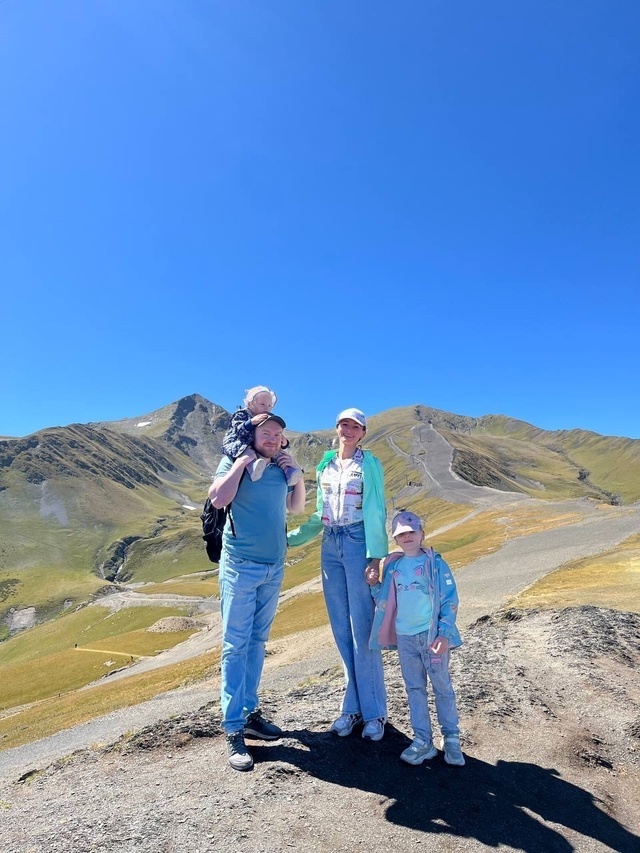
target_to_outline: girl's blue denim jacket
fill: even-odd
[[[461,645],[462,641],[456,625],[456,618],[458,607],[458,598],[456,586],[451,570],[442,557],[431,548],[422,549],[426,556],[424,570],[431,603],[432,617],[427,638],[430,645],[438,635],[448,638],[450,649]],[[371,593],[375,600],[375,613],[369,645],[371,649],[397,649],[396,620],[397,600],[393,573],[389,570],[392,563],[403,556],[403,551],[398,551],[388,555],[383,564],[382,581],[371,587]]]

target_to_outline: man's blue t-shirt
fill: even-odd
[[[228,518],[223,532],[223,549],[233,557],[266,563],[275,563],[283,560],[286,552],[286,500],[288,489],[284,473],[281,468],[274,463],[269,463],[259,481],[252,482],[247,473],[242,478],[236,495],[231,505],[231,512],[236,536],[232,535]],[[228,457],[223,457],[218,466],[214,479],[224,476],[231,468],[234,462]]]

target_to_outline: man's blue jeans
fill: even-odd
[[[455,696],[449,673],[449,653],[435,655],[430,651],[427,631],[413,636],[397,635],[398,650],[401,669],[407,692],[411,723],[415,737],[427,742],[432,741],[432,729],[428,707],[427,686],[427,676],[432,685],[438,721],[443,735],[459,734],[459,721]]]
[[[259,707],[258,691],[265,655],[265,646],[276,611],[284,570],[284,560],[277,563],[260,563],[231,556],[223,550],[219,568],[219,579],[222,621],[221,696],[222,728],[227,734],[243,730],[247,715]]]
[[[369,649],[369,642],[374,613],[374,602],[363,572],[367,564],[364,523],[325,527],[322,543],[321,561],[323,590],[333,635],[344,666],[346,687],[342,707],[342,713],[361,713],[365,721],[387,716],[385,687],[381,652]]]

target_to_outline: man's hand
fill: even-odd
[[[245,468],[257,459],[258,455],[252,447],[247,447],[247,449],[242,451],[241,455],[235,460],[242,462]]]
[[[249,445],[238,458],[240,460],[244,463],[244,467],[247,467],[249,464],[257,459],[257,455],[254,449]]]

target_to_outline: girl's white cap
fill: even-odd
[[[401,533],[408,532],[423,531],[423,525],[421,519],[412,512],[404,510],[397,513],[392,520],[391,529],[391,534],[394,538]]]

